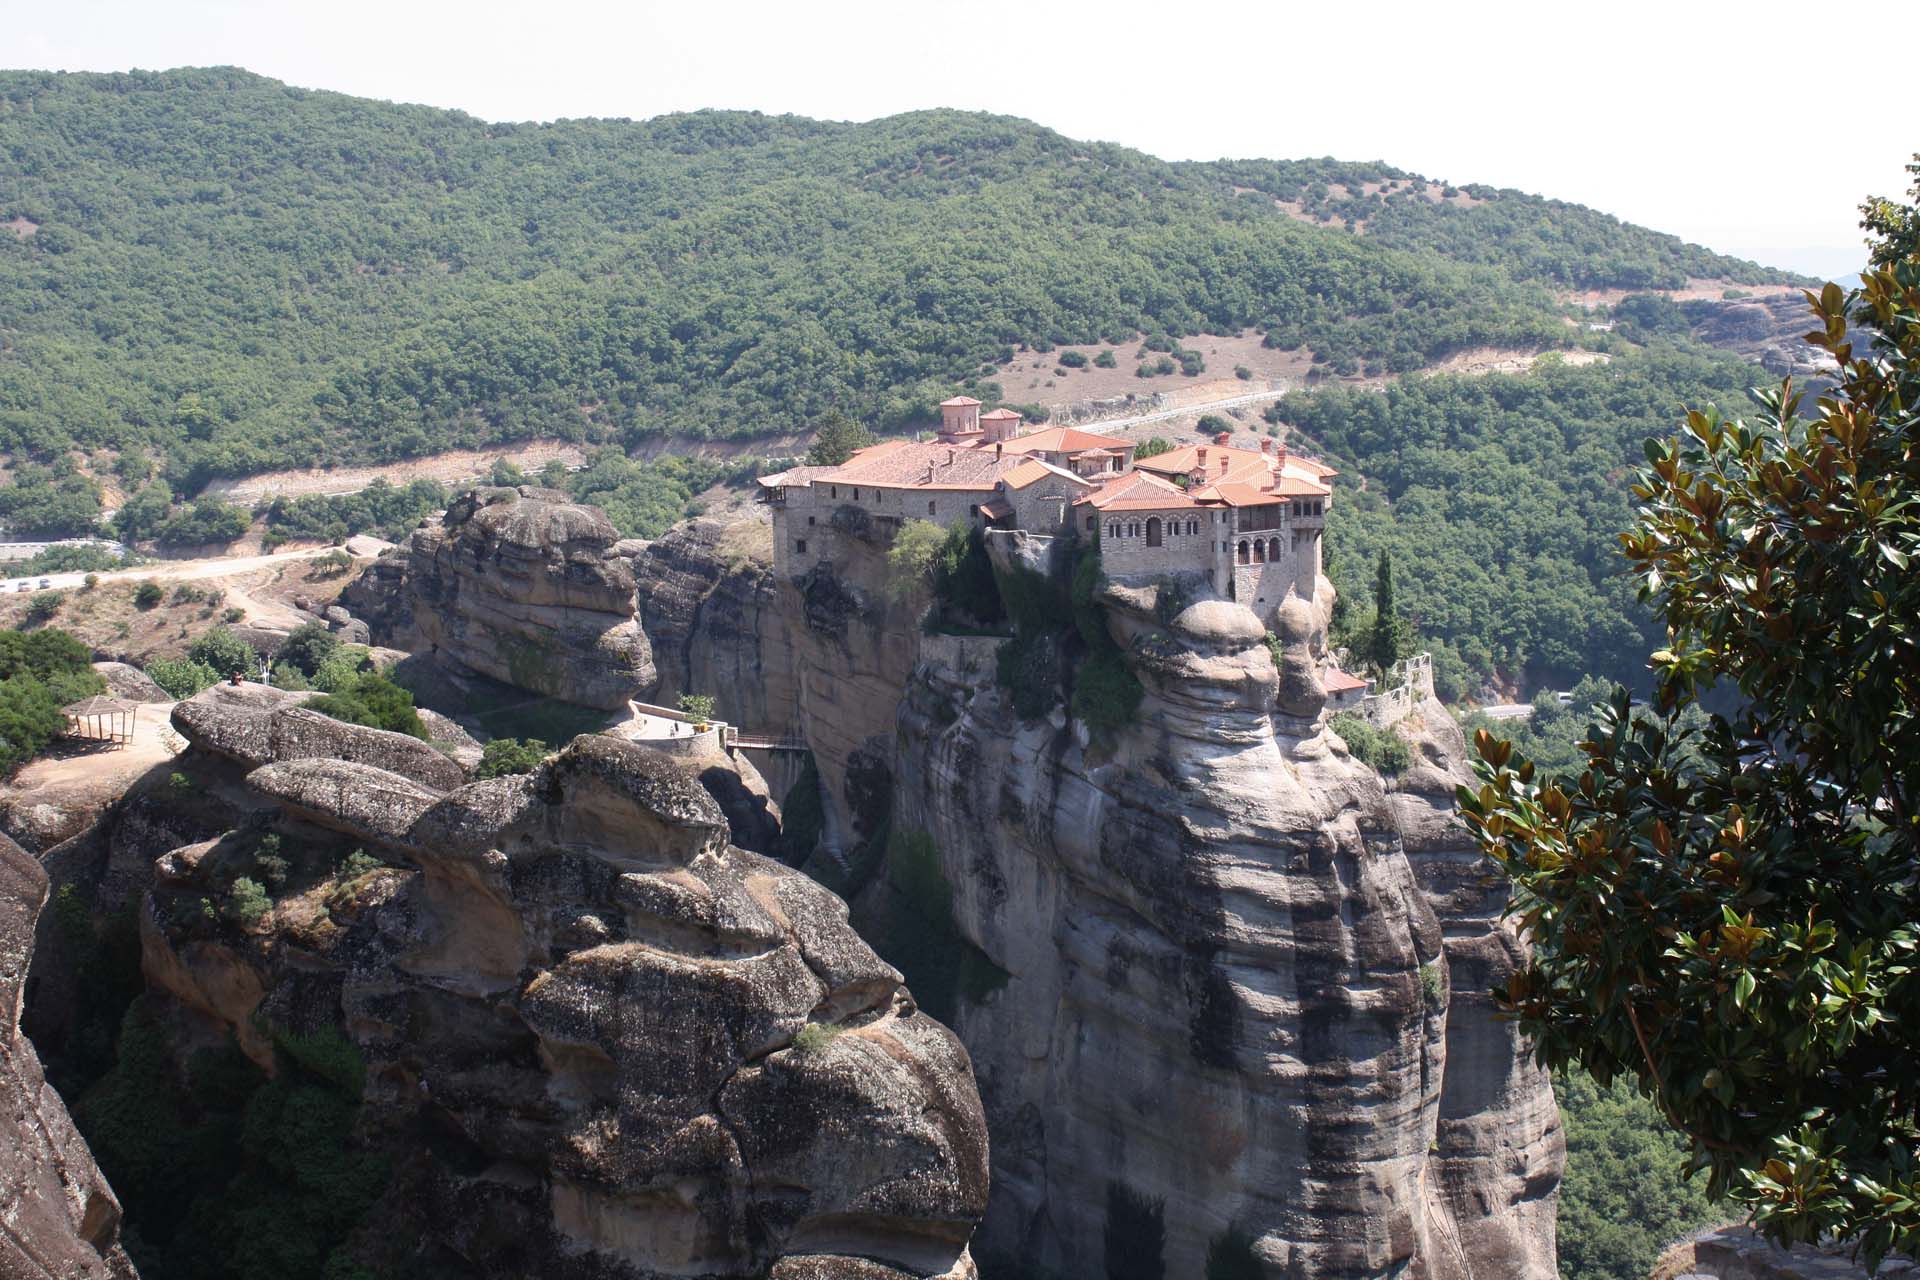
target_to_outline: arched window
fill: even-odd
[[[1191,535],[1197,535],[1199,532],[1199,523],[1196,518],[1188,520],[1188,527],[1187,532]]]
[[[856,486],[852,491],[851,497],[853,502],[858,502],[860,497],[860,491]]]
[[[832,486],[830,489],[830,497],[837,500],[838,494],[837,486]]]
[[[1162,530],[1162,521],[1158,516],[1149,518],[1146,522],[1146,542],[1149,547],[1157,547],[1163,545]]]
[[[1281,557],[1281,544],[1279,539],[1276,537],[1270,540],[1268,554],[1270,560],[1278,561]]]
[[[1253,558],[1254,562],[1259,563],[1266,562],[1266,544],[1264,540],[1254,539],[1252,544]]]
[[[1114,521],[1109,523],[1107,532],[1107,536],[1112,539],[1118,539],[1121,535],[1119,522]]]
[[[1250,551],[1248,541],[1242,540],[1238,543],[1237,554],[1237,559],[1239,564],[1246,564],[1250,563]]]

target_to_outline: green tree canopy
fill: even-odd
[[[868,429],[837,410],[831,410],[817,424],[813,442],[806,456],[807,465],[824,466],[837,466],[846,462],[854,452],[875,443],[875,437]]]
[[[1634,717],[1621,690],[1585,742],[1586,767],[1576,781],[1550,781],[1485,730],[1476,735],[1482,786],[1460,792],[1467,821],[1513,883],[1513,912],[1534,943],[1530,958],[1497,995],[1552,1066],[1582,1065],[1602,1084],[1625,1076],[1689,1139],[1693,1160],[1778,1240],[1857,1239],[1870,1259],[1920,1243],[1920,873],[1920,506],[1920,263],[1913,255],[1877,268],[1853,297],[1829,284],[1815,301],[1816,341],[1839,361],[1839,385],[1806,416],[1790,385],[1765,395],[1752,422],[1692,411],[1678,435],[1648,443],[1636,527],[1622,539],[1627,559],[1668,627],[1669,645],[1655,654],[1657,715]],[[1693,733],[1681,719],[1716,682],[1738,692],[1738,710]]]

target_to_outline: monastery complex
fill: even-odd
[[[1225,436],[1136,461],[1134,442],[1065,427],[1025,431],[1021,416],[1004,408],[981,414],[981,401],[962,396],[942,402],[942,427],[933,442],[887,441],[859,451],[840,466],[801,466],[758,481],[774,523],[776,570],[792,578],[836,558],[835,512],[850,506],[881,522],[915,520],[1098,539],[1105,574],[1116,582],[1188,573],[1206,576],[1218,594],[1245,604],[1266,620],[1291,592],[1310,598],[1323,560],[1321,545],[1334,470],[1264,439],[1258,449],[1232,447]]]

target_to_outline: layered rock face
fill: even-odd
[[[60,1277],[64,1280],[131,1280],[135,1272],[119,1243],[120,1206],[70,1119],[61,1098],[45,1080],[34,1046],[20,1031],[19,1022],[28,967],[34,950],[35,922],[48,897],[48,878],[35,860],[4,836],[0,836],[0,1275],[8,1277]]]
[[[262,1028],[342,1027],[366,1061],[363,1137],[401,1157],[388,1186],[356,1251],[382,1275],[453,1254],[469,1275],[578,1277],[751,1276],[972,1277],[968,1241],[988,1193],[985,1128],[967,1054],[847,925],[845,905],[804,876],[728,843],[726,817],[689,770],[646,747],[589,734],[531,774],[444,788],[362,759],[287,758],[249,769],[245,787],[277,811],[282,829],[382,850],[395,866],[285,896],[251,929],[207,931],[190,908],[228,874],[246,841],[242,832],[178,849],[161,860],[143,919],[147,980],[270,1069],[274,1056]]]
[[[628,559],[614,552],[618,535],[599,509],[573,503],[556,491],[530,487],[474,490],[452,503],[440,526],[413,531],[400,554],[378,562],[343,597],[381,643],[432,656],[434,662],[586,706],[614,710],[651,689],[656,680],[650,645],[634,614],[634,583]]]
[[[1313,670],[1329,597],[1292,603],[1276,622],[1284,646],[1277,668],[1252,613],[1202,593],[1193,604],[1109,587],[1100,604],[1146,694],[1133,727],[1096,744],[1058,708],[1049,721],[1022,722],[994,681],[993,640],[928,637],[900,714],[892,829],[928,839],[950,887],[956,929],[1007,975],[1004,987],[959,1007],[952,1022],[973,1053],[994,1135],[994,1198],[979,1248],[1083,1278],[1108,1274],[1107,1242],[1163,1240],[1164,1275],[1202,1276],[1211,1249],[1247,1249],[1270,1277],[1554,1277],[1553,1214],[1562,1147],[1550,1087],[1481,994],[1510,966],[1514,948],[1448,819],[1447,795],[1460,773],[1458,732],[1435,705],[1406,728],[1423,762],[1390,789],[1316,722],[1325,697]]]
[[[619,544],[633,565],[638,614],[654,653],[659,680],[652,699],[671,706],[683,692],[711,694],[720,700],[718,716],[756,732],[777,734],[799,729],[793,641],[777,581],[768,566],[755,560],[730,558],[724,545],[728,527],[709,519],[679,524],[655,541]]]

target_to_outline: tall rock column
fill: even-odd
[[[0,835],[0,1276],[56,1277],[74,1280],[132,1280],[136,1272],[119,1243],[121,1208],[55,1090],[46,1081],[33,1045],[20,1031],[19,1019],[37,919],[48,898],[48,878],[37,862],[4,835]]]

